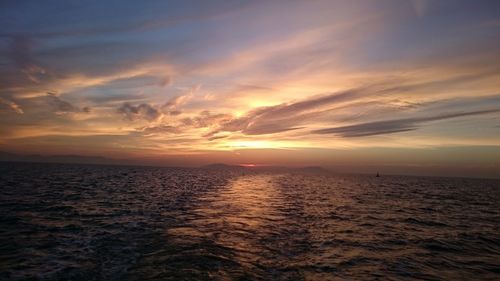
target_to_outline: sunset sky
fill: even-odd
[[[101,156],[170,165],[193,166],[216,162],[270,165],[320,165],[343,171],[431,174],[494,176],[500,173],[500,1],[420,0],[334,1],[1,1],[0,9],[0,151],[25,154]]]

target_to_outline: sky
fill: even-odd
[[[139,162],[181,166],[192,166],[214,163],[272,165],[319,165],[342,171],[479,176],[500,176],[500,1],[422,0],[365,0],[319,1],[0,1],[0,151],[25,154],[102,156]]]

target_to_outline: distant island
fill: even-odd
[[[199,167],[203,169],[216,170],[243,170],[241,171],[248,170],[259,171],[282,172],[293,172],[297,173],[318,174],[322,174],[331,173],[331,171],[319,166],[292,167],[281,166],[263,165],[247,165],[249,164],[241,165],[230,165],[222,163],[216,163],[212,164],[206,165]]]
[[[9,162],[24,162],[47,163],[57,163],[68,164],[72,163],[77,164],[91,164],[114,165],[123,165],[123,160],[119,159],[113,159],[104,157],[96,156],[70,155],[45,155],[31,154],[27,155],[0,151],[0,161]]]
[[[109,158],[98,156],[68,155],[54,155],[20,154],[0,151],[0,161],[7,162],[22,162],[45,163],[76,164],[114,165],[126,166],[154,166],[169,167],[169,165],[163,165],[159,163],[153,163],[152,165],[148,165],[143,163],[129,160]],[[267,165],[256,165],[246,164],[234,165],[222,163],[214,163],[212,164],[204,165],[196,168],[211,170],[226,170],[243,171],[248,170],[257,171],[280,172],[304,173],[310,174],[322,174],[331,173],[331,171],[319,166],[291,167]]]

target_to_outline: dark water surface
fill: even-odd
[[[385,176],[378,178],[371,176],[331,176],[162,168],[40,164],[0,163],[0,280],[346,280],[408,280],[415,279],[438,280],[500,280],[500,180],[490,180]]]

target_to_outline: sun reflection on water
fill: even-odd
[[[189,228],[179,228],[169,233],[178,236],[186,236],[193,240],[204,239],[212,241],[221,248],[229,248],[234,250],[235,255],[233,259],[243,267],[253,267],[262,254],[263,249],[258,239],[263,233],[272,232],[271,224],[284,218],[275,207],[280,205],[282,200],[276,182],[280,176],[260,174],[261,175],[246,175],[235,179],[224,186],[206,194],[201,198]]]

